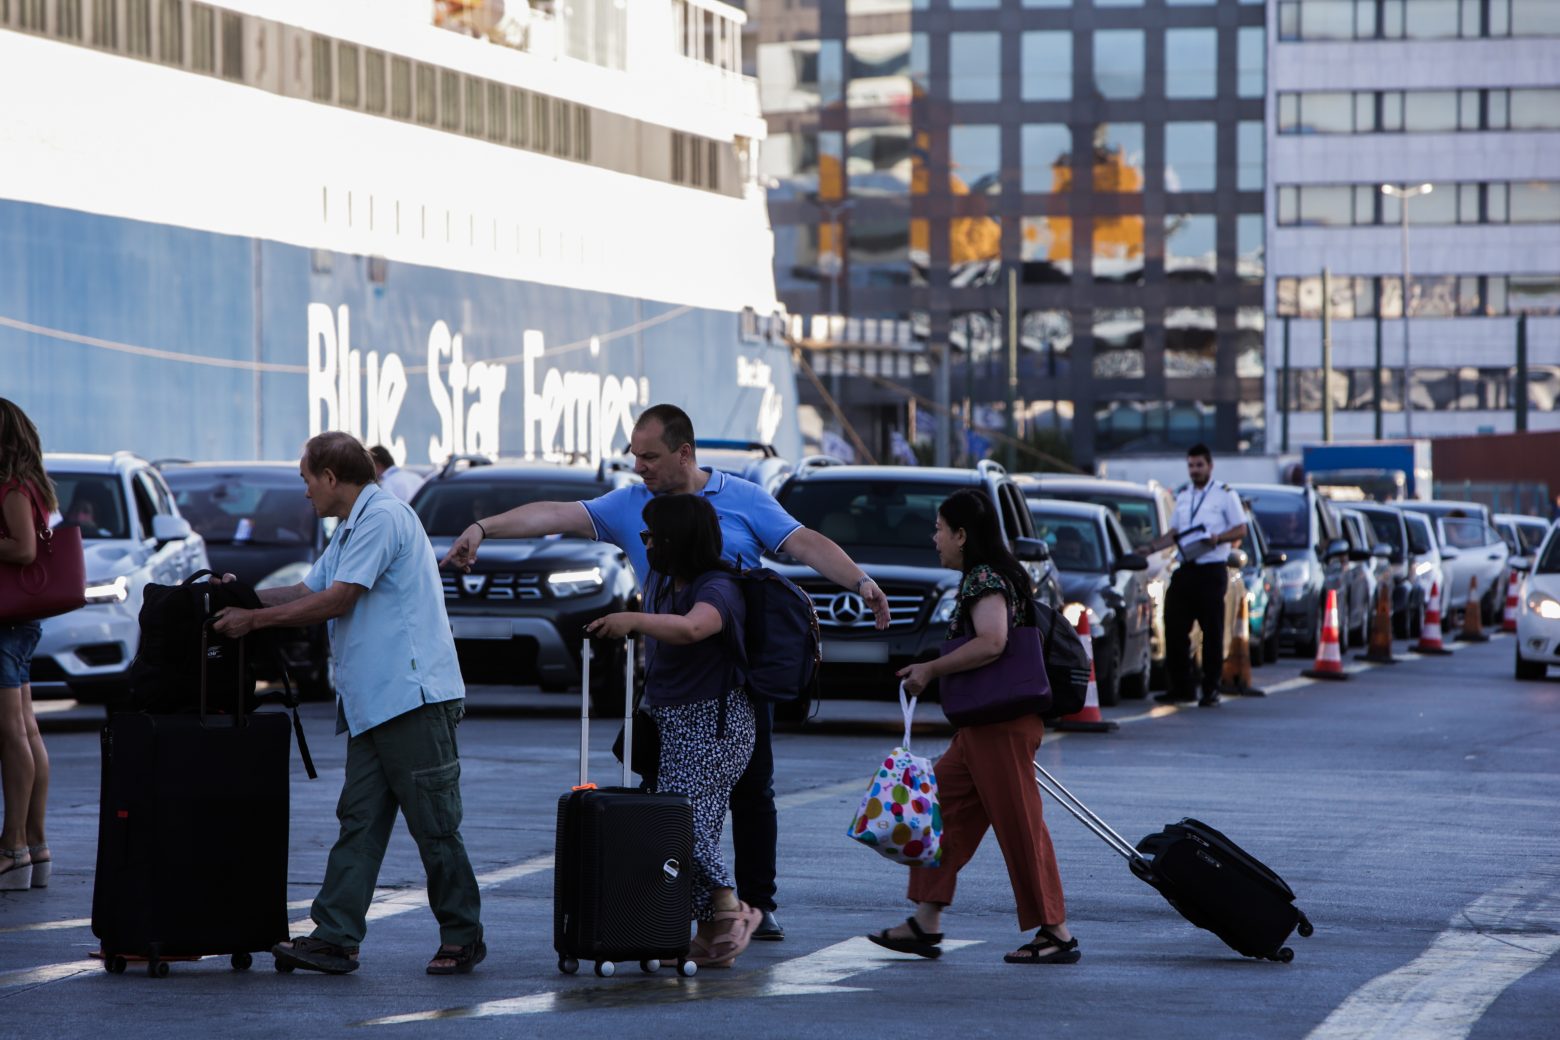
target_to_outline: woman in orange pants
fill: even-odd
[[[935,766],[943,825],[941,866],[911,868],[908,896],[917,910],[902,924],[867,937],[877,945],[934,959],[941,953],[942,911],[953,901],[958,873],[974,854],[988,829],[995,829],[1014,892],[1021,931],[1036,929],[1034,938],[1003,957],[1006,962],[1021,964],[1070,964],[1080,960],[1078,944],[1067,927],[1061,883],[1034,776],[1033,760],[1043,735],[1042,719],[1032,714],[1011,721],[963,727]],[[963,574],[949,639],[974,633],[968,642],[937,660],[912,665],[899,673],[908,693],[919,693],[936,677],[981,667],[1001,657],[1011,628],[1034,624],[1027,573],[1005,546],[990,499],[972,489],[958,491],[939,506],[934,542],[942,564]]]

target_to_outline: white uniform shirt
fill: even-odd
[[[392,466],[384,471],[379,480],[380,486],[408,504],[423,484],[423,478],[417,473],[403,469],[398,466]]]
[[[1201,538],[1212,540],[1227,531],[1246,523],[1246,514],[1238,496],[1228,485],[1211,480],[1202,490],[1189,483],[1178,490],[1171,526],[1183,535],[1182,540],[1183,545]],[[1226,541],[1203,553],[1190,562],[1196,564],[1225,563],[1234,546]],[[1185,534],[1198,525],[1203,526],[1203,532],[1189,539]]]

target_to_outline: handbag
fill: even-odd
[[[974,669],[946,674],[939,678],[941,706],[947,719],[957,727],[1003,722],[1034,714],[1044,714],[1051,706],[1052,694],[1046,671],[1042,641],[1038,628],[1030,626],[1011,627],[1002,654],[994,661]],[[943,643],[941,652],[944,657],[969,642],[975,636],[961,636]]]
[[[37,539],[37,550],[34,561],[25,565],[6,563],[0,564],[0,623],[12,624],[34,621],[67,613],[84,606],[86,585],[84,555],[80,529],[72,525],[51,530],[31,490],[20,484],[16,488],[27,496],[34,516]]]
[[[655,790],[657,785],[661,743],[659,728],[654,717],[648,710],[638,707],[637,699],[633,715],[633,733],[630,768],[641,777],[642,785],[646,790]],[[621,727],[611,751],[620,763],[624,758],[624,733]]]
[[[905,724],[903,740],[879,765],[846,833],[848,837],[873,849],[888,859],[913,867],[937,867],[941,865],[943,823],[937,793],[937,781],[930,761],[910,751],[912,719],[918,698],[908,698],[901,683],[898,696]]]

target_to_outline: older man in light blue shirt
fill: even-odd
[[[366,932],[366,915],[398,809],[404,816],[427,871],[429,902],[439,922],[442,944],[426,968],[430,974],[466,973],[484,957],[478,886],[459,832],[462,813],[456,728],[464,710],[464,689],[445,608],[437,562],[423,529],[408,505],[374,484],[374,466],[367,450],[349,434],[327,433],[309,440],[299,469],[317,514],[343,520],[302,584],[259,592],[264,608],[252,612],[231,607],[220,614],[217,631],[236,637],[256,629],[328,622],[338,700],[338,732],[349,732],[345,782],[337,811],[342,826],[311,914],[316,926],[312,935],[280,944],[274,949],[279,965],[341,974],[358,968],[358,948]]]

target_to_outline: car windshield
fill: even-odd
[[[1245,496],[1259,520],[1269,543],[1275,549],[1302,549],[1311,547],[1306,498],[1302,495],[1279,493],[1267,494],[1244,492]]]
[[[848,550],[853,547],[929,549],[936,524],[937,507],[958,487],[945,484],[904,481],[813,480],[792,482],[784,489],[780,503],[795,520],[829,538]]]
[[[1440,523],[1444,545],[1459,549],[1477,549],[1485,545],[1484,525],[1480,521],[1469,519],[1443,519]]]
[[[1408,515],[1404,518],[1408,532],[1410,551],[1416,555],[1429,553],[1432,549],[1428,523],[1422,516]]]
[[[116,474],[91,474],[60,472],[50,472],[49,476],[54,483],[64,525],[79,526],[83,539],[125,539],[129,537],[128,518],[121,481]]]
[[[519,477],[512,481],[478,480],[460,480],[425,486],[415,501],[415,510],[430,537],[457,537],[475,520],[501,513],[521,505],[545,501],[580,501],[595,498],[612,489],[608,485],[595,481],[538,481]]]
[[[293,545],[313,544],[320,522],[306,494],[303,482],[295,472],[226,470],[222,471],[183,470],[177,467],[169,467],[163,475],[173,492],[180,513],[209,544]]]
[[[1037,536],[1046,542],[1050,549],[1051,557],[1058,569],[1064,571],[1102,572],[1105,568],[1105,554],[1097,525],[1092,518],[1057,514],[1033,507],[1031,512]]]
[[[1403,533],[1396,517],[1389,513],[1372,511],[1363,513],[1369,522],[1376,542],[1385,543],[1397,551],[1403,551]]]
[[[1535,552],[1539,547],[1548,531],[1548,525],[1527,523],[1519,523],[1515,525],[1519,538],[1520,549],[1523,554],[1529,554]]]
[[[1141,549],[1161,534],[1158,512],[1152,499],[1104,492],[1075,490],[1053,491],[1046,489],[1038,497],[1052,498],[1103,505],[1116,513],[1134,549]]]
[[[1549,544],[1534,568],[1534,573],[1551,574],[1560,574],[1560,536],[1549,539]]]

